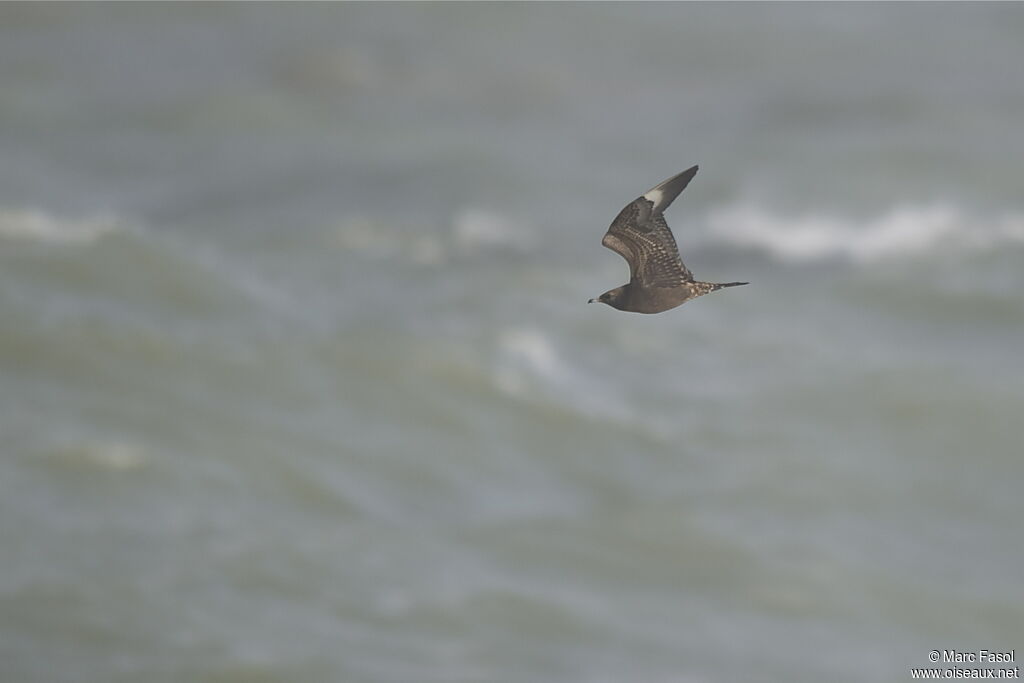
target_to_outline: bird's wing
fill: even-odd
[[[693,276],[681,261],[676,243],[662,213],[655,210],[656,203],[646,197],[639,197],[623,209],[613,222],[602,240],[604,246],[622,255],[630,265],[631,281],[638,281],[641,286],[672,287],[693,281]]]
[[[700,168],[696,165],[660,183],[644,194],[643,198],[649,200],[652,204],[652,213],[663,213],[675,199],[687,186]]]

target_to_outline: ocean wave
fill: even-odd
[[[511,395],[521,396],[526,392],[531,378],[559,385],[564,384],[569,378],[569,370],[546,335],[538,330],[530,328],[514,328],[502,331],[498,341],[499,354],[495,377],[498,387],[503,391]]]
[[[528,326],[504,328],[498,336],[496,346],[497,354],[492,369],[492,378],[499,391],[514,398],[527,401],[550,401],[582,416],[593,419],[630,420],[634,418],[622,396],[615,388],[575,366],[561,353],[548,335],[538,329]]]
[[[529,252],[536,244],[536,235],[530,227],[510,217],[491,211],[475,208],[463,208],[453,215],[447,231],[429,232],[419,226],[415,228],[362,217],[352,217],[339,222],[334,233],[334,240],[337,245],[347,250],[378,258],[395,258],[421,265],[433,266],[442,265],[454,258],[475,256],[487,252]]]
[[[506,216],[490,211],[468,207],[455,215],[452,229],[455,245],[464,250],[471,250],[493,248],[510,248],[524,251],[533,246],[535,238],[531,230],[526,226]]]
[[[428,266],[442,265],[447,259],[449,250],[441,239],[431,233],[419,233],[411,237],[406,236],[406,232],[382,222],[375,221],[364,217],[346,219],[338,224],[334,233],[334,243],[346,250],[378,258],[387,258],[396,257],[412,263]]]
[[[0,239],[15,239],[54,244],[90,244],[107,235],[120,229],[123,223],[113,216],[102,215],[81,219],[59,218],[38,209],[0,209]]]
[[[713,240],[736,246],[763,250],[778,258],[794,261],[808,261],[837,258],[858,262],[873,262],[888,258],[922,254],[937,249],[989,250],[1008,245],[1024,245],[1024,214],[1006,214],[992,218],[973,219],[955,205],[899,205],[873,218],[860,220],[824,213],[810,213],[794,217],[779,215],[755,206],[744,205],[722,208],[711,212],[708,217],[709,236]]]
[[[106,441],[85,440],[78,442],[70,442],[53,445],[41,453],[55,464],[111,471],[127,471],[139,469],[146,465],[147,458],[142,447],[137,444],[121,441]]]

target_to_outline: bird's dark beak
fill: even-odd
[[[592,298],[588,300],[588,303],[591,303],[598,302],[598,299]]]

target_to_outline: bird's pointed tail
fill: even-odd
[[[711,291],[716,291],[719,289],[730,287],[740,286],[750,284],[747,282],[732,282],[728,283],[713,283],[713,287]]]

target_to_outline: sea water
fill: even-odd
[[[936,652],[1024,649],[1022,454],[1024,402],[1023,6],[1004,5],[343,4],[333,5],[0,5],[0,680],[13,683],[153,681],[589,681],[901,681]],[[627,264],[599,243],[615,213],[652,185],[698,162],[702,170],[666,213],[687,265],[704,281],[750,281],[657,316],[626,314],[586,301],[628,280]]]

